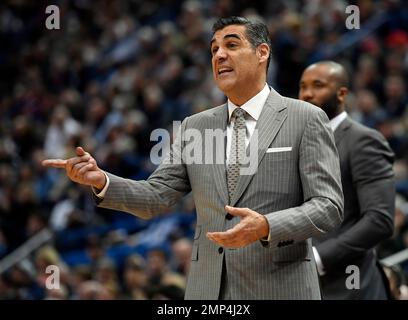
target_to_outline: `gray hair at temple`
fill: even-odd
[[[230,25],[241,25],[245,26],[246,31],[246,35],[248,39],[254,50],[262,43],[266,43],[269,47],[271,52],[272,46],[271,41],[269,36],[269,32],[267,26],[263,22],[259,21],[252,21],[244,17],[232,16],[233,17],[221,18],[215,22],[212,28],[213,33],[226,27]],[[268,71],[269,66],[271,59],[271,55],[270,53],[267,64],[266,71]]]

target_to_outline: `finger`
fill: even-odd
[[[239,208],[233,207],[226,205],[225,208],[226,211],[231,214],[235,216],[244,217],[246,217],[249,213],[249,209],[247,208]]]
[[[213,233],[209,233],[208,235],[207,233],[207,238],[218,245],[228,248],[237,248],[241,246],[237,239],[233,238],[223,239],[219,237],[215,233],[215,236]]]
[[[72,158],[67,161],[67,168],[69,171],[73,170],[73,168],[76,164],[81,163],[88,163],[88,162],[91,158],[92,157],[88,154],[80,157],[76,157]]]
[[[236,232],[232,229],[230,229],[224,232],[208,232],[207,235],[214,239],[218,241],[230,241],[234,239],[236,235]]]
[[[78,175],[84,175],[87,171],[91,171],[93,167],[93,164],[92,163],[88,163],[86,164],[85,164],[82,168],[78,170]]]
[[[61,168],[65,168],[67,164],[67,160],[57,159],[47,159],[42,161],[42,165],[48,167]]]
[[[251,243],[253,241],[247,241],[250,239],[248,239],[240,233],[238,229],[230,229],[225,232],[211,232],[207,234],[207,237],[212,241],[222,246],[229,248],[240,248],[245,246]]]
[[[76,153],[78,157],[83,156],[90,153],[86,152],[85,151],[82,147],[81,147],[80,146],[76,148]]]
[[[72,168],[72,172],[77,175],[79,174],[79,172],[81,169],[89,164],[89,162],[82,162],[75,164]]]
[[[225,246],[224,242],[215,237],[211,236],[213,235],[209,233],[207,233],[207,238],[211,241],[217,244],[217,245],[224,246]]]

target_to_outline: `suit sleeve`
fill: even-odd
[[[299,206],[266,214],[270,229],[270,240],[267,246],[280,247],[281,242],[293,244],[329,231],[341,223],[343,216],[343,197],[338,154],[335,146],[333,134],[328,125],[328,119],[324,112],[314,107],[313,111],[309,116],[300,144],[299,159],[299,170],[303,192],[304,203]]]
[[[367,251],[392,235],[393,231],[393,225],[395,190],[394,178],[392,166],[393,160],[393,154],[384,138],[378,132],[370,131],[366,134],[361,135],[352,144],[352,148],[350,156],[350,164],[352,179],[352,183],[356,191],[360,210],[360,218],[357,223],[341,232],[337,237],[326,240],[321,243],[316,247],[321,257],[324,267],[327,272],[340,267],[346,266],[356,260],[363,257]]]
[[[169,153],[160,165],[146,181],[137,181],[126,179],[107,173],[110,183],[105,195],[103,199],[99,199],[97,203],[100,207],[128,212],[141,218],[148,219],[153,217],[158,214],[165,212],[168,208],[177,203],[180,198],[192,190],[191,188],[186,167],[182,158],[183,136],[188,118],[186,118],[181,125],[180,130]]]

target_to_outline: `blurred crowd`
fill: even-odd
[[[133,179],[146,179],[155,168],[149,154],[153,145],[149,135],[156,128],[172,129],[172,122],[225,102],[225,97],[213,83],[209,45],[212,25],[218,17],[236,15],[261,19],[268,25],[272,41],[272,60],[267,81],[281,94],[297,98],[300,74],[307,65],[321,59],[332,59],[344,64],[350,74],[352,94],[347,105],[349,114],[358,121],[378,130],[386,137],[396,155],[395,168],[397,191],[394,236],[378,247],[379,258],[383,258],[408,247],[408,10],[403,1],[286,0],[266,1],[233,0],[176,1],[168,0],[146,1],[138,0],[120,1],[62,0],[53,2],[60,10],[60,30],[48,30],[45,26],[47,1],[5,0],[0,6],[0,260],[45,228],[52,230],[52,239],[0,274],[0,299],[182,299],[194,234],[195,213],[192,198],[187,197],[162,217],[147,221],[125,214],[95,207],[89,188],[72,184],[61,170],[43,168],[40,161],[46,158],[66,158],[74,155],[75,146],[81,145],[94,156],[101,168],[115,174]],[[359,29],[347,29],[345,8],[352,3],[359,8]],[[395,278],[397,288],[406,283],[408,263],[403,263],[388,273]],[[61,284],[58,289],[47,289],[50,265],[58,266]]]

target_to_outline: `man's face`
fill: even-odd
[[[339,112],[341,102],[338,95],[338,87],[337,82],[333,75],[331,75],[329,67],[324,65],[316,65],[318,66],[313,66],[306,69],[301,77],[299,93],[299,99],[313,104],[319,107],[325,111],[329,119],[331,119],[336,116]]]
[[[211,42],[212,64],[214,78],[217,85],[226,95],[237,93],[244,91],[247,87],[259,82],[260,72],[266,73],[261,71],[260,56],[257,52],[251,45],[247,38],[245,30],[245,26],[239,25],[229,25],[222,29],[215,32],[214,36]]]

